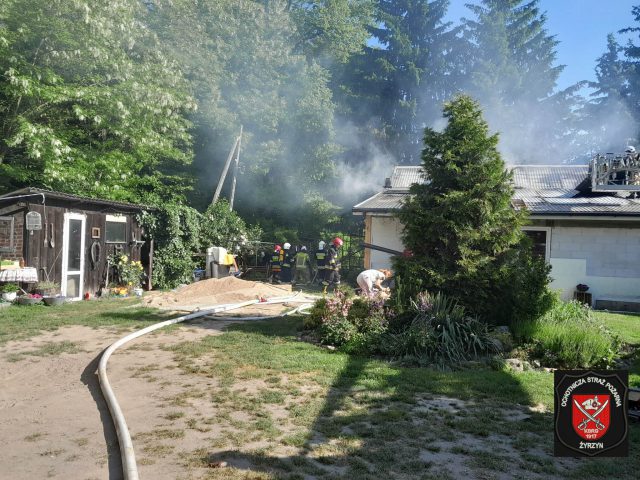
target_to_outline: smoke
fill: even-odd
[[[341,205],[349,206],[362,200],[368,195],[380,190],[383,185],[385,177],[390,176],[394,167],[397,163],[397,159],[389,153],[383,151],[381,147],[351,121],[338,121],[336,130],[337,134],[336,141],[344,148],[348,155],[339,162],[338,167],[340,174],[339,180],[338,201]]]

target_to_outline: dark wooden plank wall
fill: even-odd
[[[116,213],[96,211],[84,208],[76,208],[64,205],[47,205],[29,204],[27,210],[40,212],[44,228],[31,234],[25,230],[25,259],[28,266],[37,267],[39,279],[54,281],[60,283],[62,278],[62,273],[64,214],[68,212],[86,215],[85,232],[85,250],[84,287],[83,292],[87,292],[92,296],[98,294],[105,283],[107,272],[107,257],[115,252],[124,253],[132,260],[141,260],[141,246],[132,244],[133,234],[136,240],[141,239],[142,233],[133,213],[122,213],[127,217],[126,230],[127,243],[117,244],[106,244],[105,237],[106,215]],[[100,260],[94,264],[91,259],[91,249],[94,242],[100,244]],[[92,230],[95,226],[100,229],[100,238],[92,239]],[[54,247],[51,246],[51,224],[53,224],[53,232]]]

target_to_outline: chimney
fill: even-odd
[[[384,188],[386,189],[390,189],[392,187],[391,183],[391,179],[392,178],[388,177],[386,179],[385,177]]]

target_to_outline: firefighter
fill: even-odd
[[[342,238],[336,237],[333,241],[327,252],[326,263],[326,274],[325,279],[323,282],[323,293],[327,293],[327,288],[331,285],[337,287],[340,283],[340,276],[339,271],[341,266],[339,254],[339,250],[343,243]]]
[[[292,268],[295,264],[295,253],[291,251],[291,244],[287,242],[283,244],[282,261],[281,279],[283,282],[290,283],[292,280]]]
[[[309,255],[307,252],[306,246],[302,246],[300,250],[296,255],[295,260],[295,275],[293,283],[294,285],[299,283],[303,284],[307,284],[310,282],[311,274],[311,267]]]
[[[281,255],[282,250],[280,245],[275,245],[274,250],[272,254],[270,262],[271,270],[271,274],[270,279],[271,283],[280,283],[280,273],[282,268]]]
[[[326,257],[325,242],[321,240],[318,245],[318,249],[314,253],[314,257],[316,265],[316,277],[319,284],[323,282],[325,278]]]

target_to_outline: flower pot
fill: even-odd
[[[51,296],[47,297],[43,297],[43,302],[48,306],[58,306],[64,304],[66,297],[60,296]]]
[[[17,298],[17,303],[21,305],[35,305],[41,302],[43,298],[18,297],[20,298]]]
[[[17,293],[18,292],[11,292],[9,293],[2,293],[2,298],[3,300],[8,302],[12,302],[16,299]]]

